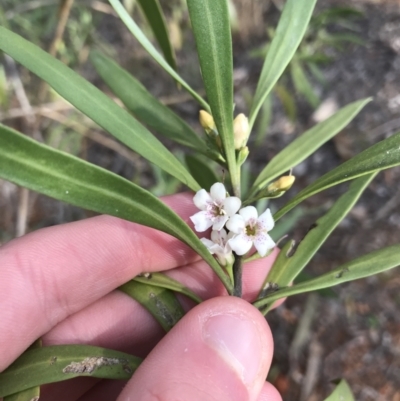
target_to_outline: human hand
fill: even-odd
[[[0,290],[5,304],[0,310],[1,331],[0,354],[0,372],[4,369],[34,341],[42,336],[44,345],[81,343],[111,348],[144,357],[149,354],[121,393],[124,383],[116,381],[99,381],[83,378],[43,387],[41,400],[77,400],[84,401],[117,399],[121,401],[173,400],[202,401],[264,400],[279,401],[280,397],[276,390],[265,381],[272,355],[272,338],[267,324],[261,314],[247,302],[233,297],[223,297],[225,290],[208,266],[190,249],[169,235],[109,216],[99,216],[94,218],[40,230],[0,247]],[[163,338],[163,331],[143,307],[121,292],[115,289],[141,272],[164,271],[190,288],[207,301],[195,307]],[[244,269],[244,299],[253,300],[276,255],[275,251],[269,258],[253,262]],[[195,210],[190,196],[181,194],[163,199],[186,220]]]

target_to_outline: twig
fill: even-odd
[[[320,373],[320,365],[321,367],[323,349],[321,345],[314,339],[312,339],[310,344],[309,351],[309,355],[306,372],[304,378],[300,397],[300,401],[304,401],[308,399],[314,387],[318,380]]]
[[[22,13],[31,11],[41,7],[48,6],[56,5],[60,0],[38,0],[36,1],[31,1],[20,4],[5,13],[5,18],[8,20],[13,19],[17,15]],[[115,16],[117,15],[112,7],[107,4],[101,2],[101,1],[94,0],[92,1],[87,1],[81,2],[87,5],[96,11]]]
[[[400,126],[400,118],[396,118],[388,121],[381,125],[375,128],[368,133],[368,136],[372,138],[380,137],[381,136],[388,133],[388,132],[397,130]]]
[[[36,119],[31,105],[27,96],[23,85],[18,72],[15,62],[12,58],[5,54],[5,59],[9,72],[9,79],[16,95],[16,97],[21,107],[21,113],[20,117],[23,117],[27,126],[33,127]],[[42,137],[39,131],[32,129],[32,136],[37,140],[42,141]]]
[[[34,128],[36,119],[32,111],[32,108],[19,75],[16,65],[13,59],[7,55],[5,55],[5,60],[9,70],[10,80],[15,92],[18,101],[23,112],[23,117],[25,121],[25,127],[24,131],[27,132],[32,131],[32,136],[39,141],[43,140],[41,134]],[[21,188],[20,192],[16,226],[16,236],[21,236],[25,234],[27,228],[27,224],[29,216],[29,190],[25,188]]]
[[[22,236],[26,233],[29,214],[29,196],[30,192],[27,188],[21,187],[19,193],[19,198],[17,218],[16,227],[16,237]]]
[[[73,109],[73,106],[69,103],[68,103],[63,100],[58,101],[50,103],[46,103],[40,106],[35,107],[31,107],[31,111],[32,115],[42,114],[44,110],[62,111],[67,110]],[[23,108],[13,108],[4,113],[0,113],[0,121],[24,117],[25,115]]]
[[[304,346],[308,343],[311,336],[311,328],[318,306],[318,294],[310,294],[307,298],[305,308],[298,325],[293,339],[289,349],[290,371],[290,375],[295,382],[299,383],[302,379],[302,375],[299,370],[299,357]]]
[[[118,153],[129,160],[135,163],[136,166],[139,170],[141,167],[141,160],[139,156],[125,147],[115,140],[104,135],[98,132],[91,130],[83,124],[75,121],[72,121],[62,114],[54,110],[47,110],[42,107],[41,110],[41,115],[45,117],[58,122],[74,130],[81,135],[86,137]]]
[[[58,48],[63,37],[68,19],[74,0],[61,0],[58,14],[59,18],[54,37],[51,43],[48,51],[50,55],[55,56]],[[42,81],[38,91],[37,102],[38,104],[43,103],[47,93],[48,86],[46,82]],[[40,119],[37,119],[36,127],[40,126]]]

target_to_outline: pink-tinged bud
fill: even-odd
[[[290,189],[293,184],[295,180],[295,176],[291,175],[287,176],[283,176],[269,185],[267,189],[269,192],[286,191]]]
[[[248,118],[242,113],[235,118],[233,122],[234,130],[234,145],[236,150],[240,150],[241,149],[246,145],[249,135],[249,127]]]
[[[204,110],[200,110],[199,115],[199,121],[201,125],[207,133],[208,133],[216,129],[215,123],[213,118],[209,113]]]

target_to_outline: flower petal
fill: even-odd
[[[276,245],[275,243],[269,235],[264,233],[262,233],[257,235],[254,241],[254,245],[261,257],[265,256],[269,250],[273,249]]]
[[[226,227],[231,231],[236,234],[239,234],[243,232],[245,228],[245,221],[241,215],[236,214],[236,215],[230,217],[226,224]]]
[[[233,196],[225,199],[223,203],[223,208],[227,214],[228,216],[232,216],[236,213],[237,213],[241,205],[241,200],[237,197]]]
[[[239,212],[239,214],[244,218],[245,222],[247,222],[252,219],[253,219],[257,220],[258,216],[258,214],[257,209],[253,206],[249,206],[242,208]]]
[[[221,230],[224,226],[227,221],[228,221],[229,217],[226,215],[222,215],[214,218],[213,223],[213,230]]]
[[[226,191],[225,186],[221,183],[216,183],[211,186],[210,191],[211,198],[216,201],[221,201],[225,199],[226,197]]]
[[[201,238],[200,241],[206,246],[209,251],[211,247],[215,245],[215,243],[207,238]]]
[[[203,232],[205,231],[213,225],[212,221],[207,217],[208,213],[204,211],[201,211],[197,213],[190,217],[190,220],[194,223],[194,227],[197,232]]]
[[[222,230],[213,230],[211,234],[211,240],[215,243],[217,243],[221,245],[226,243],[227,234],[225,229],[220,229]]]
[[[258,219],[258,225],[259,223],[262,227],[262,229],[268,231],[272,230],[274,226],[274,222],[270,209],[268,208],[265,212],[260,215]]]
[[[229,244],[233,251],[238,255],[243,255],[245,254],[251,249],[252,245],[252,241],[247,235],[243,234],[240,234],[236,236],[229,240]]]
[[[213,202],[211,197],[209,193],[204,189],[200,189],[195,195],[193,199],[193,201],[196,207],[201,210],[205,210],[208,205],[208,204]]]

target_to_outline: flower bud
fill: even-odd
[[[243,164],[247,158],[249,154],[249,150],[247,146],[246,146],[242,148],[241,148],[238,154],[237,158],[237,162],[239,166]]]
[[[245,146],[247,142],[249,135],[249,127],[248,118],[242,113],[235,118],[233,122],[234,130],[234,145],[236,150],[239,150]]]
[[[293,184],[295,180],[295,176],[291,175],[287,176],[283,176],[269,185],[266,189],[270,192],[280,192],[289,190]]]
[[[213,118],[209,113],[204,110],[200,110],[199,115],[199,121],[201,125],[207,133],[208,133],[216,129],[215,123]]]

